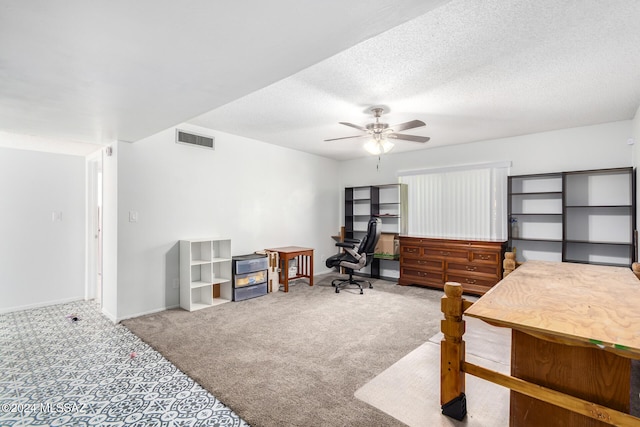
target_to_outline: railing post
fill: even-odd
[[[516,269],[516,264],[515,253],[513,252],[505,252],[505,258],[503,262],[503,278],[505,277]]]
[[[632,265],[632,270],[635,275],[640,279],[640,263],[636,262],[633,262]]]
[[[441,298],[441,309],[445,318],[441,322],[441,330],[444,336],[441,342],[441,390],[440,397],[443,414],[459,420],[463,419],[466,414],[465,378],[462,366],[465,356],[465,346],[462,338],[465,331],[465,323],[462,317],[464,300],[462,296],[463,290],[461,284],[453,282],[447,282],[444,286],[445,295]]]

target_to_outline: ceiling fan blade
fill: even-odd
[[[411,129],[424,126],[426,125],[425,123],[419,120],[413,120],[411,121],[395,125],[389,127],[395,132],[403,131],[404,130]]]
[[[367,132],[367,128],[354,124],[346,122],[339,122],[340,124],[355,128],[360,130],[363,131]]]
[[[361,138],[369,136],[370,135],[359,135],[355,136],[351,136],[328,139],[323,140],[325,141],[333,141],[346,139],[355,138]]]
[[[424,143],[429,141],[431,137],[426,137],[413,135],[399,134],[395,133],[391,133],[386,136],[389,138],[391,138],[405,140]]]

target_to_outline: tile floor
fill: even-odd
[[[4,314],[0,314],[0,426],[134,426],[193,427],[200,426],[243,427],[249,426],[232,411],[143,342],[122,325],[115,325],[102,315],[94,302],[79,301],[70,303]]]

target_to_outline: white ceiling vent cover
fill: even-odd
[[[215,150],[215,138],[210,136],[201,135],[190,132],[186,132],[180,129],[176,129],[176,143],[185,144]]]

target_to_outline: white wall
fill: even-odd
[[[9,311],[80,299],[84,297],[85,233],[85,162],[83,157],[4,148],[0,148],[0,198],[2,202],[0,213],[0,312]],[[61,221],[52,221],[53,211],[61,213]]]
[[[340,202],[336,195],[339,189],[337,162],[331,160],[241,137],[187,125],[179,128],[216,137],[216,151],[174,143],[176,129],[172,128],[132,144],[119,143],[117,156],[118,172],[117,302],[120,319],[179,305],[179,290],[173,288],[173,281],[179,277],[179,240],[202,237],[229,237],[232,241],[232,254],[239,255],[271,247],[294,245],[315,248],[315,274],[326,271],[323,260],[337,251],[330,236],[337,234],[340,225],[336,214]],[[138,212],[138,222],[129,222],[129,211]]]
[[[341,187],[388,183],[397,182],[397,171],[501,161],[512,161],[510,175],[529,174],[632,166],[633,147],[626,143],[632,132],[632,121],[621,121],[598,125],[567,129],[494,140],[490,140],[466,144],[393,154],[392,152],[382,157],[379,170],[376,169],[377,156],[373,156],[340,163]]]
[[[347,186],[379,184],[397,182],[397,171],[504,160],[512,161],[511,175],[521,174],[631,166],[639,163],[639,150],[626,142],[631,135],[640,144],[640,109],[633,120],[462,145],[386,155],[376,170],[377,157],[373,156],[341,163],[249,139],[191,126],[181,128],[216,136],[216,151],[175,144],[173,128],[133,144],[119,143],[113,145],[114,155],[104,158],[104,211],[103,312],[113,320],[121,319],[178,305],[178,290],[173,288],[173,282],[178,276],[178,240],[185,238],[219,236],[232,238],[233,254],[243,254],[268,247],[290,245],[310,246],[316,249],[315,274],[325,272],[324,259],[336,251],[332,238],[343,222],[343,189]],[[4,208],[0,212],[0,292],[0,312],[82,298],[84,294],[85,236],[85,158],[0,148],[0,193]],[[62,211],[62,222],[51,222],[51,211]],[[128,219],[130,210],[138,211],[139,221],[131,224]]]
[[[393,154],[382,155],[379,166],[377,155],[340,163],[339,171],[341,179],[339,198],[343,200],[345,187],[398,182],[397,172],[401,171],[503,161],[511,161],[510,175],[517,175],[633,166],[635,148],[626,143],[633,132],[633,121],[622,121],[590,126],[567,129],[494,140],[483,141],[466,144]],[[344,208],[341,203],[337,213],[340,223],[344,222]],[[640,113],[635,118],[636,134],[640,133]]]

